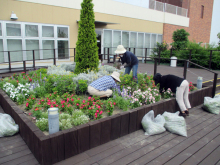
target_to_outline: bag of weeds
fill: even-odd
[[[156,118],[154,118],[154,111],[152,110],[150,111],[146,114],[145,115],[142,120],[141,122],[143,127],[145,131],[145,135],[152,135],[159,134],[166,131],[166,129],[164,127],[165,120],[163,116],[159,115],[156,116]]]
[[[180,116],[179,117],[179,112],[173,113],[167,112],[165,111],[162,116],[164,117],[165,121],[164,127],[170,132],[173,133],[183,136],[187,137],[187,133],[186,124],[184,117]]]
[[[208,97],[204,97],[204,103],[202,108],[206,111],[214,114],[219,114],[220,112],[220,95],[216,95],[214,98]]]
[[[11,136],[18,132],[19,131],[19,127],[16,123],[15,125],[15,122],[11,116],[7,114],[4,114],[0,113],[0,137]]]

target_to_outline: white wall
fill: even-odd
[[[159,11],[154,10],[143,7],[131,5],[131,4],[124,3],[124,2],[128,2],[130,3],[134,0],[124,1],[126,0],[118,0],[123,2],[118,2],[113,0],[93,0],[94,6],[94,10],[95,12],[108,14],[120,16],[133,18],[138,19],[151,21],[155,22],[171,24],[180,26],[189,27],[189,18],[172,14],[166,13]],[[18,1],[22,1],[36,3],[51,5],[56,6],[64,7],[68,8],[81,9],[81,4],[83,0],[16,0]],[[136,4],[141,4],[146,5],[143,0],[138,0]],[[117,22],[115,23],[119,23],[121,22]]]

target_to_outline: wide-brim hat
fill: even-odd
[[[114,71],[111,75],[113,78],[120,82],[121,82],[119,76],[120,78],[120,74],[118,72]]]
[[[115,53],[118,54],[123,54],[127,51],[126,50],[123,45],[118,45],[116,50]]]

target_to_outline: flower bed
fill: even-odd
[[[61,131],[51,135],[45,136],[33,122],[31,122],[23,112],[10,98],[4,91],[0,90],[0,103],[5,112],[11,115],[19,126],[20,130],[20,134],[31,150],[37,159],[41,164],[52,164],[68,158],[75,155],[83,152],[89,149],[105,143],[135,131],[141,128],[141,121],[144,115],[149,111],[153,109],[156,115],[161,114],[165,111],[174,112],[178,110],[177,104],[174,98],[171,98],[163,100],[156,100],[160,97],[156,91],[157,87],[153,86],[152,78],[146,76],[147,86],[142,85],[141,81],[144,79],[139,78],[140,90],[135,90],[133,87],[134,83],[129,82],[129,75],[121,77],[122,82],[122,86],[115,91],[115,95],[109,100],[105,100],[106,106],[102,108],[107,112],[111,113],[114,107],[114,106],[123,107],[122,109],[126,109],[127,111],[96,120],[95,119],[100,117],[95,115],[97,109],[99,109],[99,115],[102,110],[100,110],[101,106],[97,107],[92,116],[92,120],[82,125],[74,124],[75,126],[69,129],[68,124],[62,126],[64,129],[66,125],[68,129]],[[45,104],[45,108],[58,105],[62,110],[62,104],[67,103],[67,98],[69,98],[68,103],[76,100],[72,97],[76,96],[70,93],[61,95],[60,105],[57,104],[53,97],[59,93],[48,93],[49,97],[44,99],[31,97],[31,93],[27,98],[28,100],[24,103],[29,105],[34,100],[38,100],[34,105]],[[208,87],[203,89],[191,92],[189,97],[192,107],[201,104],[202,97],[207,96],[211,96],[212,87]],[[41,80],[37,80],[39,84],[45,84],[45,88],[49,86],[48,84],[54,84],[53,79],[60,76],[50,76],[45,80],[42,72],[36,70],[36,76],[40,75]],[[23,74],[29,83],[35,81],[35,72],[32,76]],[[85,111],[82,109],[88,105],[82,106],[81,103],[74,102],[74,106],[78,106],[81,111]],[[62,120],[67,121],[70,114],[65,114],[66,110],[65,109],[62,117],[61,115]],[[33,106],[32,111],[40,111],[35,108],[41,108]],[[122,90],[121,95],[117,94],[117,90]],[[41,118],[41,123],[45,123],[45,118]],[[11,80],[14,84],[18,80],[12,81],[12,76],[8,81]],[[149,87],[151,82],[153,89]],[[89,100],[85,100],[85,104],[89,102]],[[34,86],[38,86],[36,81]],[[84,92],[79,90],[79,87],[77,92]],[[78,121],[73,121],[76,123],[81,123]],[[144,76],[142,73],[138,76]],[[127,106],[130,102],[130,108]],[[32,83],[31,87],[35,88]],[[41,94],[43,90],[39,90]],[[68,108],[68,104],[64,105]],[[74,78],[74,75],[69,77]],[[36,88],[39,89],[42,85]],[[145,90],[145,93],[140,91]],[[43,126],[40,123],[39,127]],[[15,74],[13,78],[17,77]],[[128,86],[129,83],[133,85]],[[57,90],[56,86],[53,87]],[[19,74],[18,77],[22,77]],[[87,99],[93,99],[87,97]],[[79,114],[75,114],[76,117]],[[114,103],[114,98],[115,100],[115,106]],[[67,90],[71,88],[66,88]],[[84,109],[89,109],[89,107]]]

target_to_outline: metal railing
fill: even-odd
[[[169,4],[160,2],[153,0],[149,0],[149,8],[152,9],[164,12],[166,12],[182,16],[187,17],[188,9],[183,8]]]
[[[184,61],[184,65],[183,74],[184,79],[186,79],[187,73],[187,67],[188,63],[190,63],[200,68],[210,72],[214,74],[214,78],[212,92],[212,97],[216,96],[215,95],[217,82],[218,73],[215,72],[209,69],[199,65],[188,60],[175,59],[161,58],[162,59],[171,60]],[[159,58],[153,58],[154,60],[154,76],[157,72],[157,67]]]

